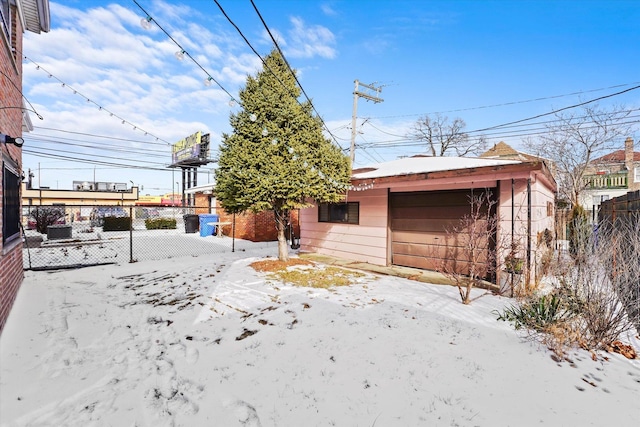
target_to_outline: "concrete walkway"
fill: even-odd
[[[298,257],[320,263],[348,268],[397,277],[400,277],[425,283],[455,286],[454,282],[443,274],[435,271],[426,270],[415,268],[392,265],[390,266],[383,266],[324,255],[313,253],[300,253]],[[481,288],[497,292],[498,288],[495,284],[488,282],[483,282]]]

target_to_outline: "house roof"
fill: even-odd
[[[529,161],[534,161],[542,159],[541,157],[517,151],[503,141],[496,144],[490,149],[480,155],[481,158],[494,158],[514,160]]]
[[[191,194],[202,193],[213,192],[215,188],[216,183],[208,183],[189,188],[184,191],[185,194]]]
[[[518,164],[523,162],[516,160],[509,160],[478,158],[456,157],[410,157],[372,165],[365,168],[354,169],[352,172],[352,179],[364,179],[397,176],[432,172],[464,169],[491,166]]]
[[[519,153],[510,146],[501,140],[499,143],[495,144],[492,148],[488,150],[484,153],[479,156],[483,158],[490,157],[500,157],[509,155],[515,155]]]
[[[50,21],[49,0],[23,0],[19,3],[21,6],[21,11],[25,24],[25,29],[31,32],[38,33],[50,31]]]
[[[615,163],[619,162],[621,163],[625,162],[625,150],[619,150],[612,152],[600,157],[593,160],[592,163]],[[640,161],[640,152],[633,152],[633,161],[636,162]]]

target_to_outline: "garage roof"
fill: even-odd
[[[522,163],[521,161],[513,160],[506,160],[479,158],[455,157],[410,157],[372,165],[364,168],[354,169],[352,173],[352,179],[364,179],[397,176],[441,171],[456,170],[492,166],[509,165]]]

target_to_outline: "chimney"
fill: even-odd
[[[634,142],[632,138],[628,137],[625,141],[625,165],[628,171],[633,171],[634,165]]]

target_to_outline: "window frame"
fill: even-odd
[[[640,181],[640,167],[634,167],[634,183],[639,183]]]
[[[20,238],[21,202],[20,191],[21,175],[13,164],[5,159],[3,159],[2,164],[2,223],[2,247],[6,246]]]
[[[339,202],[337,203],[322,203],[318,204],[318,223],[331,223],[344,224],[359,225],[359,202]]]
[[[10,0],[0,0],[0,24],[4,33],[9,46],[13,47],[12,32],[12,5]]]

